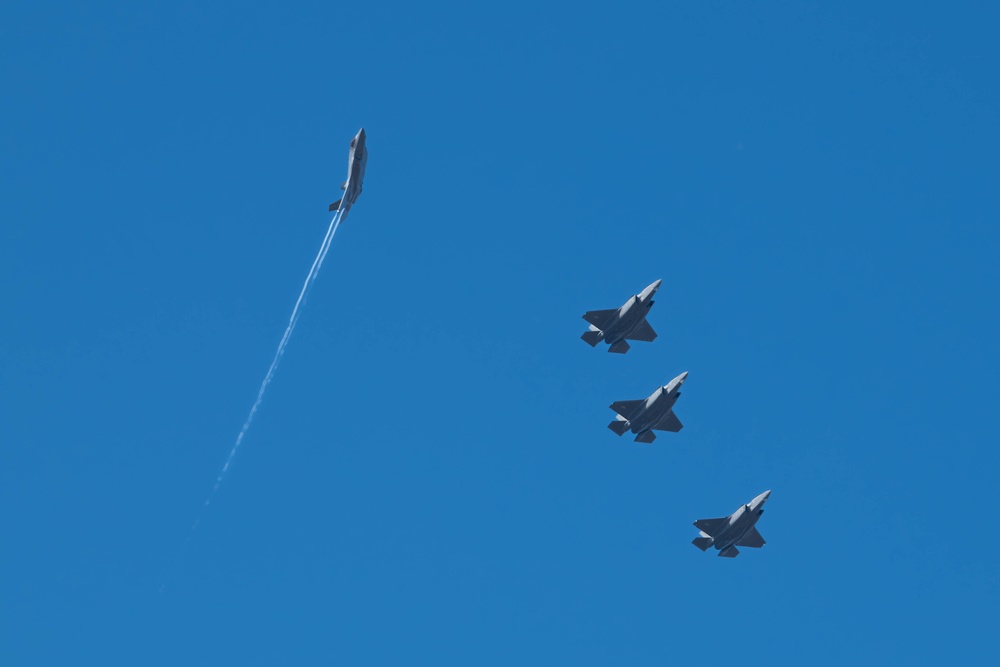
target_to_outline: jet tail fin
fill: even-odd
[[[734,546],[729,546],[719,552],[718,557],[734,558],[740,553],[738,549]]]
[[[588,330],[580,337],[591,346],[594,347],[600,342],[602,338],[602,334],[600,331]]]
[[[712,538],[701,536],[703,537],[698,537],[693,540],[692,544],[700,549],[700,550],[705,551],[711,546],[713,542]]]
[[[611,422],[607,427],[621,437],[629,428],[629,422],[620,420],[616,420]]]
[[[636,436],[635,441],[636,442],[647,444],[652,443],[656,438],[656,434],[651,430],[649,430]]]
[[[340,199],[335,202],[330,204],[329,209],[327,209],[331,212],[339,210],[342,200],[343,199]]]
[[[625,354],[630,348],[628,342],[623,339],[619,341],[614,344],[609,348],[609,352],[614,353]]]

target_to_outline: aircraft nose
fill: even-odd
[[[770,493],[771,495],[771,490],[768,490],[759,495],[757,500],[761,503],[761,504],[769,499]]]
[[[677,390],[685,381],[689,372],[684,372],[670,381],[667,385],[663,387],[663,390],[668,393]]]
[[[646,300],[652,297],[659,288],[662,282],[662,279],[659,279],[654,282],[645,288],[640,295],[641,300]]]

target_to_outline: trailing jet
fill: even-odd
[[[366,147],[366,133],[362,127],[355,137],[351,140],[350,147],[348,173],[347,179],[341,184],[341,188],[344,192],[343,198],[329,205],[329,211],[343,210],[342,219],[346,219],[350,209],[354,204],[361,193],[368,154]]]
[[[761,548],[766,542],[756,528],[756,524],[763,512],[763,506],[771,494],[770,489],[757,496],[748,504],[743,505],[735,512],[727,517],[711,519],[701,519],[694,522],[694,526],[700,530],[700,537],[693,539],[693,544],[704,552],[713,545],[719,552],[719,557],[735,558],[739,553],[738,547]]]
[[[688,372],[684,372],[670,381],[667,385],[657,388],[648,398],[615,402],[608,406],[620,416],[607,427],[620,436],[629,430],[636,434],[635,441],[642,443],[652,443],[656,437],[652,430],[678,432],[684,427],[672,410],[681,393],[679,389],[688,376]]]
[[[609,352],[625,354],[630,348],[627,340],[634,340],[651,342],[658,336],[646,320],[647,315],[654,302],[652,298],[661,284],[662,280],[656,280],[639,294],[633,296],[621,307],[616,309],[589,311],[582,316],[592,326],[580,337],[593,347],[603,340],[609,344]]]

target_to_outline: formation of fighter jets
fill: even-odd
[[[662,280],[657,280],[632,297],[619,308],[586,312],[582,317],[591,325],[581,338],[594,348],[602,341],[609,345],[609,352],[623,354],[630,349],[629,340],[652,342],[658,336],[646,319],[654,303],[652,298],[661,285]],[[621,437],[627,430],[635,435],[635,442],[651,444],[656,438],[654,431],[678,432],[684,427],[672,409],[681,395],[680,389],[686,380],[689,372],[683,372],[665,385],[656,388],[647,398],[614,402],[609,406],[618,416],[607,427]],[[700,536],[693,540],[694,545],[704,551],[714,546],[721,557],[734,558],[740,553],[737,547],[761,548],[766,542],[755,527],[763,511],[763,506],[772,491],[765,491],[727,517],[696,520],[693,525],[700,530]]]
[[[658,336],[646,319],[654,303],[653,298],[663,281],[658,279],[639,293],[631,297],[619,308],[586,312],[582,317],[591,325],[581,338],[593,348],[602,342],[608,344],[610,353],[625,354],[630,348],[629,341],[653,342]],[[607,427],[620,437],[627,431],[635,434],[634,441],[649,444],[656,439],[655,431],[679,432],[684,426],[672,409],[681,395],[680,389],[688,377],[688,372],[683,372],[664,385],[658,387],[645,399],[616,401],[610,405],[617,417]],[[721,557],[734,558],[740,553],[737,547],[760,548],[766,543],[755,526],[772,491],[765,491],[727,517],[696,520],[694,525],[701,533],[692,543],[704,552],[714,546]],[[345,218],[361,193],[367,160],[366,134],[363,127],[351,141],[347,179],[342,183],[343,197],[330,205],[329,211],[341,211],[341,220]]]

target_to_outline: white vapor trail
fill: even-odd
[[[318,253],[310,269],[293,309],[288,323],[266,375],[259,389],[257,396],[229,454],[214,484],[212,489],[192,527],[192,535],[197,528],[204,513],[214,498],[229,468],[243,441],[262,402],[266,389],[272,380],[300,316],[302,306],[315,280],[328,252],[334,236],[341,222],[344,209],[340,209],[333,217]]]

